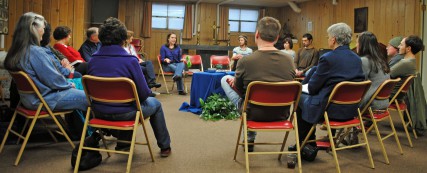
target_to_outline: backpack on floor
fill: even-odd
[[[82,152],[79,167],[79,171],[87,170],[93,168],[97,166],[101,163],[102,159],[102,156],[99,151],[87,150],[83,149]],[[99,144],[100,136],[98,133],[94,132],[91,136],[87,137],[84,142],[84,146],[90,147],[94,147],[99,148]],[[80,144],[78,144],[76,148],[72,150],[71,164],[74,169],[76,162],[79,148]]]

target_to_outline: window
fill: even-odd
[[[159,29],[164,29],[181,30],[183,29],[184,23],[185,5],[169,4],[153,3],[152,8],[152,28]]]
[[[230,31],[233,32],[255,32],[256,30],[256,26],[258,19],[258,10],[248,9],[242,9],[230,8],[229,11],[229,17]]]

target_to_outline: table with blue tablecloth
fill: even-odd
[[[182,111],[191,112],[197,114],[201,114],[202,111],[199,99],[201,98],[205,101],[210,95],[215,94],[220,94],[224,96],[225,96],[225,94],[221,86],[221,78],[225,76],[226,75],[230,75],[234,76],[235,72],[216,72],[212,73],[208,72],[198,72],[193,74],[192,78],[190,98],[190,105],[186,102],[183,103],[179,110]]]

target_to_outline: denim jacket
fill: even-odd
[[[54,63],[46,52],[42,47],[33,45],[30,48],[25,57],[20,60],[20,68],[28,74],[38,88],[40,93],[47,103],[52,110],[55,108],[58,99],[59,99],[66,95],[68,90],[72,88],[72,84],[68,82],[64,76],[56,69]],[[27,108],[32,109],[36,109],[40,102],[40,101],[35,94],[28,94],[20,93],[21,103]]]

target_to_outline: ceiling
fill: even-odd
[[[291,1],[293,1],[297,3],[308,1],[311,1],[309,0],[152,0],[150,1],[157,2],[195,2],[199,1],[202,3],[212,3],[217,4],[226,1],[228,1],[222,5],[244,5],[251,6],[270,7],[279,7],[288,6],[288,2]]]

